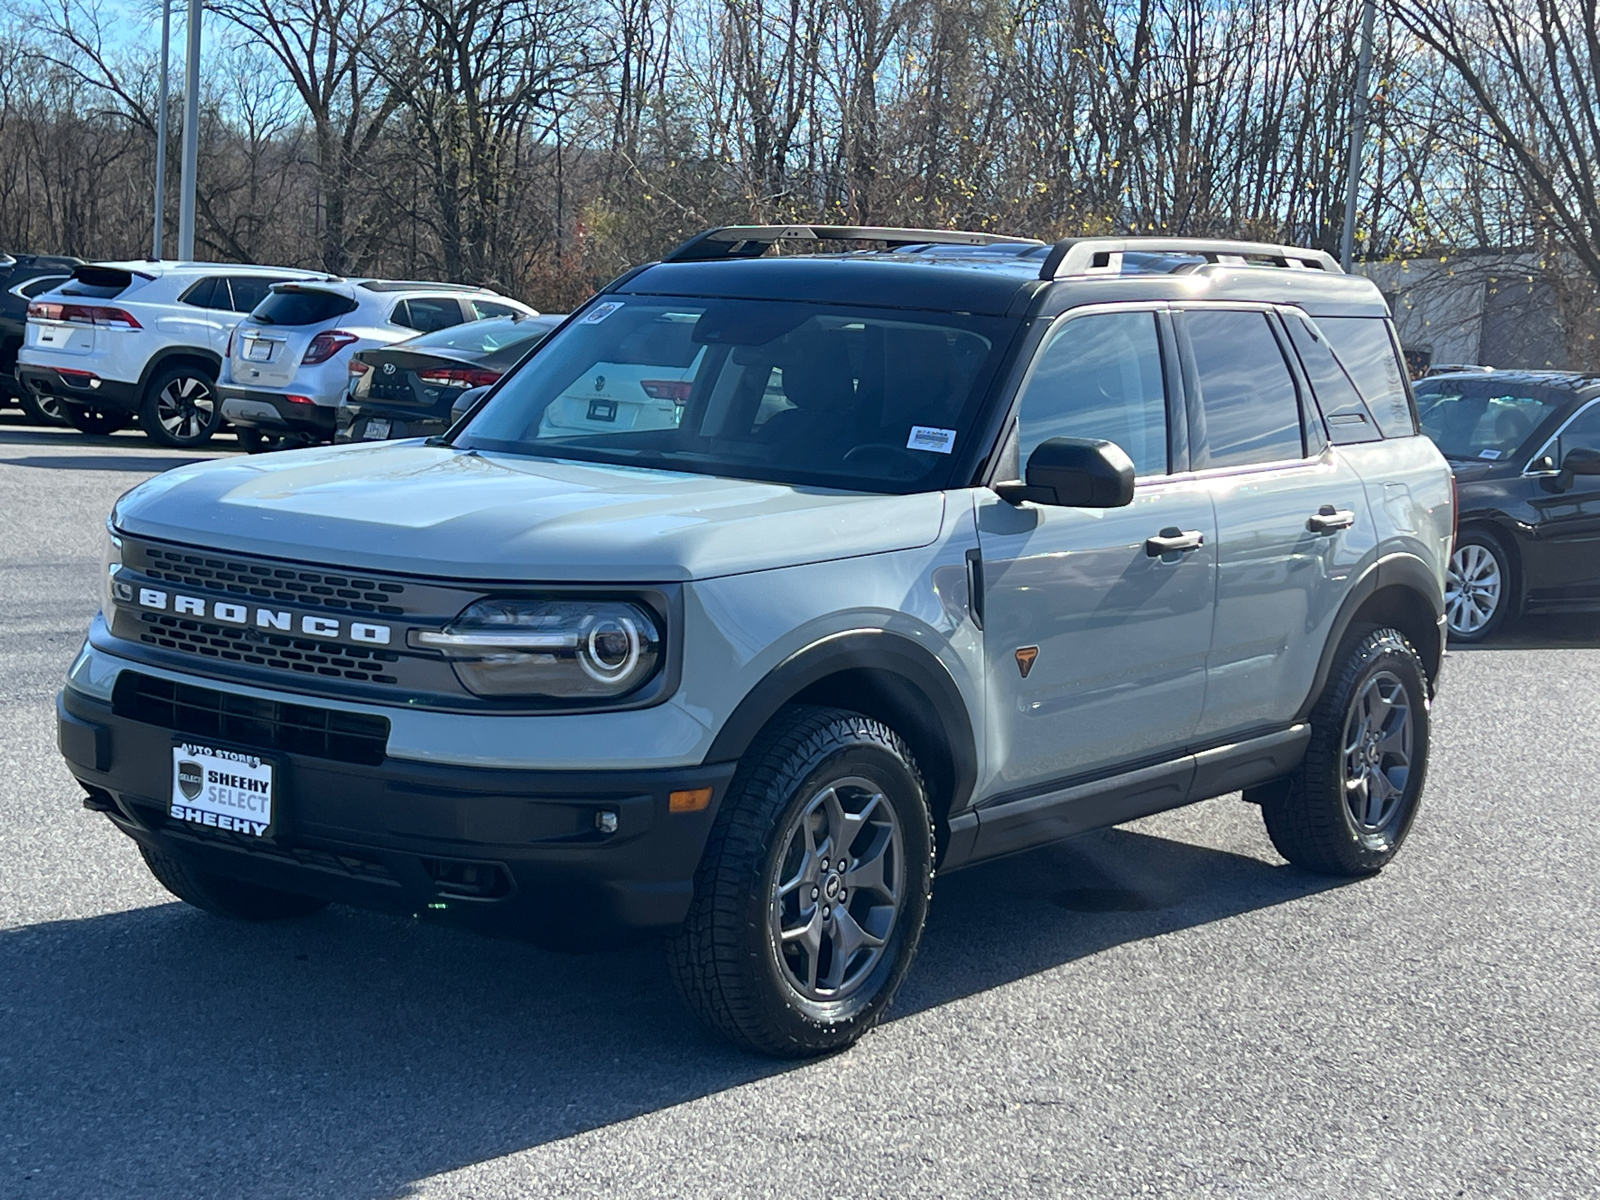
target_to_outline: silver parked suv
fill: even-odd
[[[1316,251],[1217,241],[1079,239],[1056,244],[951,232],[794,226],[715,229],[618,280],[580,309],[443,438],[353,445],[181,467],[126,494],[110,519],[103,605],[59,701],[60,744],[71,770],[174,895],[243,920],[304,915],[331,901],[419,912],[581,944],[630,930],[665,933],[671,971],[693,1010],[737,1043],[782,1056],[846,1046],[879,1019],[913,962],[936,873],[1241,789],[1286,859],[1314,871],[1358,877],[1388,864],[1413,824],[1424,782],[1454,512],[1449,468],[1417,426],[1392,327],[1378,290]],[[877,246],[864,252],[766,255],[780,239],[815,249],[828,238]]]

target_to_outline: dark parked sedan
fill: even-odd
[[[351,385],[337,415],[336,440],[343,442],[438,435],[450,426],[452,405],[466,391],[495,383],[565,319],[562,314],[484,319],[421,335],[388,347],[360,352],[350,360]]]
[[[1451,462],[1459,491],[1459,525],[1447,590],[1447,615],[1451,637],[1459,641],[1479,641],[1522,613],[1600,611],[1600,377],[1565,373],[1498,371],[1433,377],[1415,385],[1421,427]]]

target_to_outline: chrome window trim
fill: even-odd
[[[1591,409],[1600,404],[1600,395],[1595,395],[1580,405],[1546,440],[1529,458],[1522,472],[1523,477],[1545,477],[1559,474],[1559,463],[1555,470],[1532,470],[1532,464],[1548,453],[1574,421]]]

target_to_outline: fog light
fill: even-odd
[[[619,825],[619,816],[617,812],[610,810],[601,810],[595,813],[595,826],[601,833],[610,834],[617,832]]]

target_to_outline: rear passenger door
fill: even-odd
[[[1205,484],[1173,475],[1182,466],[1181,407],[1174,407],[1176,365],[1168,314],[1158,308],[1120,308],[1070,314],[1050,329],[1024,384],[1017,415],[1021,467],[1040,441],[1059,436],[1115,441],[1133,460],[1137,474],[1134,502],[1123,508],[1095,509],[1009,503],[980,491],[977,518],[982,560],[984,642],[988,676],[988,739],[998,793],[1038,793],[1060,783],[1182,753],[1202,712],[1215,587],[1215,526]],[[1192,544],[1165,554],[1150,540],[1164,536]]]
[[[1268,308],[1194,306],[1176,314],[1186,387],[1192,465],[1214,501],[1217,524],[1217,599],[1203,713],[1195,736],[1198,745],[1286,726],[1309,693],[1324,643],[1361,560],[1374,544],[1363,481],[1330,445],[1279,315]]]

